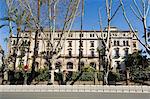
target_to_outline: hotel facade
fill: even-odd
[[[62,50],[61,53],[60,57],[59,57],[54,61],[55,65],[55,69],[58,69],[60,65],[62,68],[62,70],[73,71],[78,71],[79,69],[79,49],[81,48],[81,55],[82,57],[80,61],[81,66],[91,66],[98,70],[99,70],[102,65],[102,59],[100,59],[99,51],[97,50],[101,49],[100,43],[102,40],[102,36],[105,41],[107,34],[107,29],[105,29],[102,34],[101,31],[82,31],[82,35],[80,31],[71,31],[66,40]],[[111,66],[115,70],[118,68],[123,70],[125,68],[124,61],[124,57],[134,52],[138,51],[138,42],[136,38],[132,32],[128,31],[122,31],[118,29],[115,27],[111,27],[111,53],[111,57],[112,61]],[[17,50],[16,70],[21,65],[26,66],[24,65],[29,65],[30,69],[31,67],[33,58],[34,48],[34,40],[35,32],[25,31],[25,32],[19,34],[19,45],[23,44],[24,48],[19,47]],[[46,67],[46,61],[43,57],[42,51],[43,53],[44,51],[47,55],[49,53],[50,45],[46,37],[50,36],[50,32],[45,30],[44,33],[46,34],[38,34],[38,40],[37,45],[38,49],[38,56],[36,59],[36,70]],[[11,40],[11,45],[10,54],[13,54],[15,44],[17,39],[14,35]],[[56,43],[60,37],[61,33],[61,31],[57,31],[54,36]],[[23,56],[20,60],[21,51],[25,52]],[[13,67],[13,63],[8,66],[11,68]],[[81,42],[80,44],[80,38],[82,38]],[[81,44],[81,47],[78,46]],[[137,31],[136,34],[137,36]]]

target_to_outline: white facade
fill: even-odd
[[[112,67],[117,68],[124,68],[123,57],[124,57],[128,54],[130,54],[138,50],[138,43],[134,35],[129,31],[120,31],[113,27],[111,31],[112,51],[111,55],[112,61]],[[81,31],[71,31],[70,35],[68,36],[66,41],[61,52],[61,56],[56,61],[55,59],[56,66],[57,64],[61,64],[63,70],[73,71],[77,71],[78,69],[79,53],[80,35]],[[83,54],[81,60],[82,65],[87,66],[95,66],[96,69],[99,69],[99,55],[97,49],[98,49],[99,41],[96,35],[98,35],[102,40],[102,33],[99,31],[83,31],[81,37],[82,35],[82,50]],[[26,31],[26,32],[21,34],[19,43],[21,44],[22,42],[21,40],[28,44],[29,40],[30,42],[30,46],[25,48],[27,48],[28,48],[28,52],[27,49],[25,51],[25,57],[23,57],[23,63],[24,65],[28,64],[31,68],[32,60],[32,59],[34,48],[34,37],[35,33],[33,32]],[[48,43],[46,36],[49,36],[49,32],[47,31],[45,31],[45,35],[41,34],[38,35],[38,58],[36,59],[37,65],[38,63],[38,68],[43,68],[45,65],[45,59],[42,58],[41,55],[42,56],[41,52],[48,52],[49,50],[50,45]],[[57,31],[54,38],[55,38],[56,44],[60,36],[61,31]],[[13,53],[13,47],[16,42],[16,37],[13,37],[12,40],[12,44],[11,53]],[[16,65],[17,68],[19,64],[19,58],[17,58]],[[106,31],[103,31],[103,35],[105,39],[106,36]],[[20,51],[19,50],[18,53],[18,57],[20,53]],[[26,62],[27,58],[28,56],[28,63]]]

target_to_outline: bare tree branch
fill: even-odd
[[[137,4],[135,0],[132,0],[140,16],[143,17],[142,12],[141,13],[140,9]]]
[[[142,21],[141,17],[137,14],[131,5],[130,6],[130,7],[132,11],[137,18]]]

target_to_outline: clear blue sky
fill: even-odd
[[[98,12],[100,8],[100,10],[102,15],[103,23],[103,27],[107,26],[106,25],[106,20],[105,22],[106,17],[105,6],[105,0],[85,0],[85,11],[83,25],[83,29],[86,30],[99,30],[99,25],[98,20],[99,22]],[[115,16],[114,20],[113,20],[111,25],[114,26],[115,26],[122,30],[128,30],[128,27],[125,21],[121,12],[121,10],[120,10],[117,15],[118,16]],[[131,12],[129,7],[128,6],[130,5],[132,0],[125,0],[125,7],[127,12],[128,10],[128,16],[132,22],[132,23],[136,23],[134,25],[139,32],[142,32],[142,29],[140,24]],[[2,28],[4,29],[0,29],[0,46],[1,44],[3,48],[6,49],[6,43],[4,43],[4,38],[8,37],[8,34],[9,32],[7,28]],[[6,6],[4,2],[6,0],[0,0],[0,18],[4,17],[4,16],[6,13],[5,8],[6,10]],[[74,30],[79,30],[80,28],[79,18],[77,18],[74,24],[73,29]],[[117,7],[118,3],[119,0],[113,0],[115,1],[113,5],[113,10]],[[0,25],[4,23],[2,22],[0,22]],[[138,35],[141,37],[142,37],[142,35]],[[150,21],[149,22],[150,24]]]

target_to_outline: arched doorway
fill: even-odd
[[[73,63],[72,62],[68,62],[67,65],[67,69],[73,69]]]

